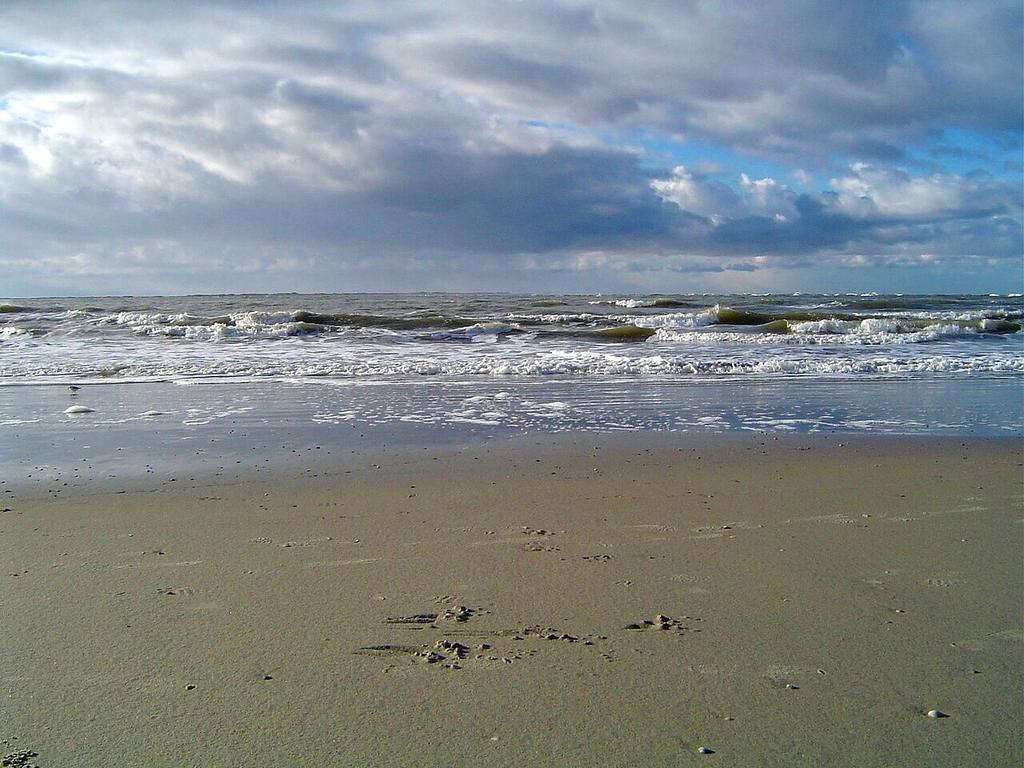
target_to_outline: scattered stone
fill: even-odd
[[[798,690],[799,688],[800,687],[796,685],[791,683],[787,683],[785,687],[789,690]]]
[[[453,620],[460,623],[468,621],[476,613],[475,609],[470,608],[463,606],[453,606],[447,609],[437,618],[441,620]]]
[[[459,659],[465,659],[469,654],[469,647],[455,641],[441,640],[435,644],[435,649],[446,651],[453,655]]]
[[[190,691],[195,689],[197,685],[193,684],[188,684],[185,686],[185,690]]]
[[[946,718],[950,716],[939,709],[932,709],[927,712],[928,717],[933,719]]]
[[[713,754],[716,752],[709,747],[705,746],[701,746],[696,750],[700,754]]]

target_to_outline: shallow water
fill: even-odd
[[[0,386],[0,476],[10,481],[75,480],[263,470],[287,472],[340,464],[350,455],[366,456],[381,448],[455,447],[529,435],[628,432],[708,436],[719,433],[894,435],[1014,437],[1024,433],[1024,408],[1019,380],[1005,376],[985,378],[885,379],[866,381],[781,380],[753,378],[668,381],[645,377],[569,378],[481,378],[453,381],[435,377],[402,380],[326,379],[170,383],[157,382],[86,385],[73,393],[67,386]],[[71,407],[89,408],[87,413],[65,413]]]

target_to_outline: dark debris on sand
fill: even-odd
[[[20,749],[9,753],[0,760],[0,766],[15,768],[40,768],[36,763],[32,762],[32,758],[39,756],[37,752],[27,749]]]

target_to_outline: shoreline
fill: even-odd
[[[0,387],[0,479],[20,490],[105,486],[132,478],[145,482],[203,475],[260,477],[321,470],[379,450],[449,450],[518,441],[563,441],[579,434],[610,440],[616,435],[632,435],[636,441],[718,441],[761,435],[768,439],[796,439],[846,434],[851,439],[943,439],[1016,438],[1024,426],[1021,382],[1017,378],[853,381],[697,381],[514,379],[485,377],[468,381],[423,380],[391,382],[335,381],[274,381],[183,385],[170,383],[128,384],[109,383],[72,390],[65,387]],[[65,414],[68,408],[85,409],[81,414]]]
[[[603,435],[527,436],[451,448],[418,446],[350,454],[332,471],[277,471],[214,483],[186,478],[57,493],[21,494],[1,520],[8,616],[0,635],[7,699],[0,726],[6,749],[34,749],[40,766],[119,759],[126,764],[463,765],[678,765],[699,760],[725,765],[1016,765],[1024,755],[1020,718],[1022,489],[1020,441],[1006,439],[861,437],[853,435]],[[933,707],[951,716],[931,720]]]

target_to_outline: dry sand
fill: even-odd
[[[1020,442],[894,439],[714,437],[681,440],[587,436],[571,441],[490,445],[455,453],[416,450],[353,459],[347,469],[276,478],[179,480],[74,492],[5,493],[0,528],[3,559],[1,755],[30,749],[38,766],[827,766],[1016,766],[1022,764],[1022,455]]]

